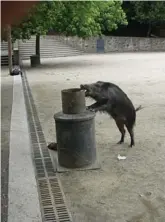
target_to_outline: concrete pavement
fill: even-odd
[[[133,149],[128,148],[129,136],[123,145],[119,146],[116,145],[120,135],[113,121],[107,115],[96,115],[96,140],[102,169],[97,171],[77,172],[75,171],[59,175],[73,216],[74,221],[85,222],[114,222],[133,221],[137,220],[145,222],[151,222],[151,218],[157,222],[161,222],[165,220],[165,185],[165,162],[164,147],[165,143],[164,136],[164,117],[165,71],[164,67],[165,53],[128,53],[126,54],[118,54],[94,55],[71,57],[60,59],[43,60],[41,67],[32,69],[28,66],[27,75],[42,126],[47,142],[51,141],[55,141],[55,127],[53,117],[54,113],[61,110],[61,89],[75,87],[83,83],[93,82],[98,80],[109,81],[116,83],[129,95],[135,105],[144,105],[146,108],[137,114],[137,121],[135,129],[136,145]],[[19,120],[20,126],[14,125],[18,129],[10,135],[14,142],[10,146],[15,144],[10,155],[9,178],[9,220],[15,222],[18,214],[18,221],[27,214],[27,220],[36,222],[39,217],[37,204],[34,212],[29,203],[31,196],[31,202],[36,201],[37,198],[33,167],[30,158],[30,149],[20,141],[18,144],[13,135],[24,136],[24,142],[29,143],[27,135],[27,126],[24,122],[26,114],[22,95],[22,90],[19,84],[20,80],[16,78],[16,85],[19,90],[14,91],[15,99],[15,111],[13,111],[12,119]],[[128,157],[123,161],[118,161],[117,156],[119,153]],[[32,180],[31,185],[32,190],[27,186],[28,180]],[[24,162],[15,163],[23,157]],[[24,168],[24,163],[26,163],[29,169]],[[25,177],[23,171],[29,176]],[[18,197],[14,194],[18,191]],[[32,196],[29,195],[28,191],[33,194]],[[32,217],[27,213],[31,212]],[[21,144],[22,149],[18,146]],[[16,204],[14,202],[17,197]]]
[[[128,132],[126,135],[125,143],[121,145],[115,145],[120,138],[120,134],[112,118],[111,120],[107,114],[96,114],[96,143],[101,166],[101,170],[61,173],[60,177],[74,221],[83,222],[113,222],[136,221],[151,222],[152,218],[157,222],[161,222],[165,221],[165,155],[164,149],[165,145],[165,107],[164,103],[165,87],[165,53],[113,53],[111,54],[89,55],[52,59],[43,59],[41,67],[37,68],[33,68],[27,67],[26,73],[37,109],[45,137],[48,142],[56,140],[55,125],[53,115],[61,110],[61,90],[67,88],[77,87],[81,84],[95,82],[99,80],[113,82],[120,86],[128,95],[136,107],[140,105],[146,107],[137,113],[137,119],[135,129],[135,147],[129,148],[130,139]],[[118,154],[127,156],[126,160],[119,161],[117,158]],[[91,104],[93,101],[87,99],[87,104]]]
[[[1,221],[7,222],[8,208],[8,171],[9,165],[8,167],[9,161],[9,154],[10,148],[9,150],[10,142],[10,134],[11,116],[13,97],[13,78],[11,78],[8,74],[8,69],[4,67],[1,71]]]
[[[12,77],[7,74],[8,73],[7,69],[2,69],[1,73],[2,79],[2,144],[2,197],[6,197],[2,200],[2,214],[1,218],[3,222],[23,222],[40,222],[41,218],[38,195],[33,164],[31,154],[31,144],[29,136],[24,98],[22,86],[22,81],[20,76],[16,76]]]

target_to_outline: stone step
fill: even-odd
[[[48,36],[44,37],[41,37],[40,40],[40,50],[41,58],[47,58],[71,56],[79,55],[83,54],[83,51],[81,51],[71,47],[71,46],[65,44],[60,41],[54,36]],[[35,42],[36,40],[35,36],[32,36],[31,39],[28,40],[24,42],[20,40],[19,39],[18,46],[19,44],[20,57],[23,59],[30,59],[30,56],[35,54]],[[7,43],[3,42],[3,48],[4,50],[7,49]]]
[[[65,53],[59,54],[61,53],[57,54],[52,54],[48,53],[50,54],[41,54],[41,58],[52,58],[61,57],[74,56],[83,54],[81,53],[75,53],[69,54],[71,53],[66,54],[68,53],[63,54]],[[29,55],[25,54],[27,55],[23,55],[22,58],[24,60],[30,59],[30,55],[31,57],[30,53]]]
[[[53,51],[58,50],[63,51],[67,51],[80,52],[79,50],[72,48],[74,49],[70,49],[65,47],[56,47],[50,46],[52,47],[46,47],[45,45],[44,49],[41,45],[40,51],[45,52],[49,52],[50,50]],[[28,52],[29,51],[30,53],[31,49],[32,48],[28,49],[27,47],[20,47],[19,49],[23,51]],[[35,50],[35,48],[32,49]]]
[[[1,56],[1,66],[8,66],[9,62],[8,64],[8,56]],[[14,66],[14,57],[12,55],[12,62]]]

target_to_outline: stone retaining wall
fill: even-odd
[[[107,36],[103,36],[104,42],[104,47],[105,53],[108,52],[125,52],[144,51],[165,51],[165,38],[153,38],[133,37],[117,37],[113,36],[109,37]],[[73,47],[81,50],[87,53],[96,53],[97,49],[97,37],[87,38],[89,39],[84,40],[80,38],[76,37],[75,37],[56,36],[60,41]]]

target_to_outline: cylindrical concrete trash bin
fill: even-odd
[[[61,91],[62,101],[62,109],[63,113],[68,114],[76,114],[84,112],[86,110],[85,103],[85,91],[80,89],[81,88],[74,88],[70,89],[66,89]]]
[[[39,65],[40,65],[40,56],[38,55],[32,55],[31,57],[30,55],[31,67],[35,67]]]
[[[18,49],[14,49],[13,51],[14,57],[14,65],[19,65],[20,62],[19,57],[19,50]]]
[[[58,159],[59,165],[60,165],[67,168],[79,168],[87,166],[94,163],[96,159],[96,155],[95,132],[95,124],[94,119],[95,115],[96,114],[89,111],[85,111],[85,112],[79,114],[73,115],[68,115],[61,112],[58,113],[54,115],[55,122],[56,126],[56,136],[58,147]]]

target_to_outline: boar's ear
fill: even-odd
[[[102,85],[103,89],[107,90],[110,86],[111,85],[107,82],[106,82]]]
[[[98,84],[100,88],[101,87],[103,86],[105,82],[101,81],[97,81],[96,84],[97,86]]]

